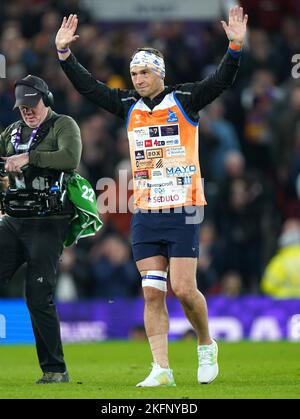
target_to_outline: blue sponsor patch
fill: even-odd
[[[168,110],[168,115],[167,122],[176,122],[178,121],[178,117],[177,117],[175,112],[171,110]]]

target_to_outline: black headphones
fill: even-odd
[[[35,89],[36,90],[41,93],[43,102],[46,107],[50,106],[50,107],[54,105],[54,98],[45,81],[38,77],[29,75],[24,78],[25,79],[17,80],[14,85],[14,86],[23,85],[28,86]]]

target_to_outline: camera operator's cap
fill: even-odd
[[[15,91],[16,103],[15,101],[14,109],[20,106],[35,107],[38,103],[42,97],[42,92],[47,91],[47,86],[45,82],[40,78],[35,76],[29,75],[23,79],[16,82]],[[24,84],[21,82],[24,81]]]

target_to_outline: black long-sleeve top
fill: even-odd
[[[165,90],[152,99],[143,97],[144,102],[151,110],[160,103],[167,94],[174,91],[177,98],[186,114],[192,121],[197,122],[199,118],[198,112],[220,95],[225,89],[232,85],[235,79],[238,70],[240,58],[240,53],[228,49],[215,72],[201,81],[178,84],[174,86],[165,86]],[[77,60],[72,53],[66,60],[60,62],[63,70],[78,92],[97,105],[125,120],[131,107],[141,96],[134,90],[115,89],[110,88],[103,83],[95,79]]]

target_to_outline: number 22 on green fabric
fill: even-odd
[[[84,185],[82,187],[83,192],[81,196],[83,198],[90,201],[92,204],[94,201],[94,190],[92,188],[88,188],[88,186]]]

